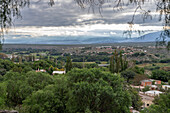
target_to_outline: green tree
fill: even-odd
[[[6,71],[7,71],[11,70],[14,66],[14,63],[8,60],[4,60],[0,59],[0,68],[2,69],[6,69]]]
[[[150,89],[150,87],[149,86],[145,86],[142,90],[144,92],[151,90]]]
[[[22,72],[26,73],[33,70],[30,66],[25,66],[22,71]]]
[[[34,63],[36,58],[34,54],[33,56],[33,61]]]
[[[0,69],[0,75],[2,75],[2,76],[6,74],[6,69]]]
[[[66,80],[65,76],[59,76],[59,75],[54,78],[55,80],[55,84],[51,85],[49,85],[42,90],[37,90],[39,91],[35,92],[30,96],[23,101],[23,106],[22,111],[25,113],[38,113],[36,112],[42,113],[40,112],[47,113],[54,113],[52,112],[59,113],[68,113],[67,109],[66,108],[67,97],[68,93],[67,84],[67,78]]]
[[[114,75],[108,72],[102,72],[101,70],[93,68],[94,69],[74,69],[66,74],[67,77],[68,75],[68,85],[70,86],[69,99],[67,105],[69,112],[83,112],[87,111],[96,112],[110,112],[114,113],[123,112],[127,113],[129,112],[129,108],[131,101],[130,95],[127,90],[124,90],[123,80],[120,76],[116,74]]]
[[[133,88],[130,88],[129,91],[131,95],[132,102],[132,106],[134,109],[139,111],[140,109],[141,111],[141,107],[143,104],[141,98],[139,95],[137,90]]]
[[[54,69],[53,65],[52,67],[51,65],[47,71],[51,76],[52,74]]]
[[[6,84],[4,83],[0,83],[0,109],[3,109],[5,107],[6,97],[7,99],[6,94]]]
[[[134,72],[131,70],[126,70],[122,72],[121,71],[121,76],[125,78],[129,84],[129,80],[133,78],[134,78],[135,74],[136,76],[135,72]]]
[[[67,56],[67,59],[65,67],[66,69],[66,73],[70,71],[71,71],[72,67],[72,62],[70,56]]]
[[[160,80],[165,82],[169,82],[168,81],[170,78],[170,72],[167,72],[163,70],[153,70],[152,73],[151,78],[153,79]]]
[[[50,90],[52,89],[47,89],[49,90],[40,90],[32,94],[31,97],[30,97],[23,101],[24,102],[23,106],[24,104],[24,109],[26,110],[22,110],[26,113],[55,113],[53,112],[58,113],[62,113],[60,112],[59,112],[60,106],[61,108],[62,102],[58,99],[60,98],[56,98],[55,93],[52,93],[54,92]]]
[[[12,56],[11,61],[14,62],[15,62],[15,57],[13,53]]]
[[[33,60],[33,56],[31,54],[27,57],[29,57],[29,61],[32,62]]]
[[[110,65],[109,69],[111,73],[114,73],[115,72],[115,68],[114,64],[115,66],[114,61],[114,56],[115,55],[111,56],[110,60],[110,64],[109,67]]]
[[[43,73],[29,72],[25,74],[25,73],[20,74],[20,73],[10,71],[12,72],[8,72],[4,77],[4,81],[6,84],[6,90],[7,98],[5,104],[6,102],[6,106],[11,107],[15,107],[21,105],[22,105],[22,101],[26,99],[27,97],[31,95],[33,91],[37,91],[42,89],[46,86],[54,83],[50,75]]]
[[[22,67],[19,67],[15,65],[13,69],[12,67],[12,71],[14,72],[18,72],[21,73],[22,71]]]
[[[113,73],[118,73],[127,69],[128,67],[128,61],[127,61],[125,56],[123,59],[122,52],[118,53],[115,49],[115,53],[114,51],[113,56],[111,56],[110,61],[110,72]]]
[[[23,60],[21,55],[20,57],[19,55],[19,63],[22,64],[22,60]]]
[[[119,73],[120,69],[120,59],[119,59],[117,51],[115,49],[115,54],[114,52],[115,58],[115,62],[116,63],[115,66],[116,64],[115,68],[116,66],[115,71],[117,73]]]

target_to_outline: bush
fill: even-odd
[[[151,79],[152,78],[153,79],[160,80],[165,82],[169,82],[168,81],[170,78],[170,72],[167,72],[163,70],[156,70],[152,71]]]
[[[160,63],[170,63],[170,59],[162,59],[164,60],[160,60]]]

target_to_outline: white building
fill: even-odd
[[[36,72],[46,72],[46,70],[44,69],[40,69],[36,70]]]
[[[158,96],[163,93],[161,91],[153,90],[152,90],[150,91],[145,92],[145,94],[150,96],[154,96],[158,95]]]
[[[170,89],[170,85],[162,85],[162,87],[165,91],[166,90]]]
[[[52,75],[53,73],[53,75],[58,74],[65,74],[67,72],[63,71],[53,71]]]

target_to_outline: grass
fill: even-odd
[[[150,70],[150,71],[154,70],[161,69],[164,67],[166,67],[170,68],[170,63],[153,63],[149,64],[151,63],[147,63],[145,64],[141,64],[136,66],[146,69],[144,70]]]

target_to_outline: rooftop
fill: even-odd
[[[158,95],[162,93],[161,91],[153,90],[151,91],[144,92],[147,94],[153,94]]]

